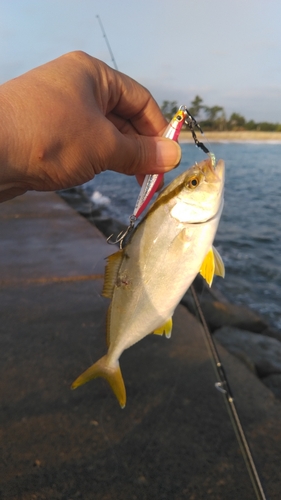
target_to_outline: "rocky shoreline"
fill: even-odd
[[[281,332],[267,323],[265,319],[247,307],[233,304],[227,301],[223,295],[214,287],[210,289],[206,286],[199,275],[193,283],[200,297],[200,304],[210,331],[216,340],[232,354],[241,360],[273,393],[277,398],[281,399]],[[101,231],[107,238],[112,234],[116,235],[127,227],[123,223],[110,217],[104,216],[101,209],[95,206],[87,197],[83,189],[78,187],[58,192],[61,197],[73,208]],[[182,304],[193,314],[197,315],[193,301],[188,290],[182,300]]]

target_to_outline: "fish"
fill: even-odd
[[[223,200],[225,169],[223,159],[214,166],[212,159],[209,158],[193,166],[173,180],[159,195],[133,233],[129,241],[124,247],[108,257],[102,295],[111,299],[107,315],[107,353],[78,377],[71,386],[74,389],[97,377],[106,378],[122,409],[126,404],[126,390],[119,362],[120,357],[124,351],[151,333],[170,337],[172,330],[172,317],[175,309],[198,273],[202,275],[210,287],[215,274],[224,277],[225,269],[221,256],[212,244],[214,240],[223,208]]]

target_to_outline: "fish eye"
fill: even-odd
[[[196,188],[199,184],[199,179],[196,177],[191,178],[188,182],[188,187],[192,189]]]
[[[184,118],[180,115],[177,115],[176,119],[179,121],[180,121]]]

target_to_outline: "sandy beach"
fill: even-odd
[[[251,131],[221,131],[223,132],[215,131],[207,131],[203,134],[209,142],[221,142],[225,141],[236,142],[251,142],[255,141],[260,142],[281,142],[281,132],[273,132]],[[190,131],[182,131],[180,135],[180,142],[193,142],[193,140]],[[198,135],[200,141],[200,132]]]

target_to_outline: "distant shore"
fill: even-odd
[[[223,132],[215,131],[207,131],[203,133],[205,134],[207,142],[223,142],[227,141],[232,142],[251,142],[255,141],[260,142],[281,142],[281,132],[273,132],[251,131],[221,131]],[[193,142],[193,140],[190,131],[182,131],[180,135],[179,142]],[[198,135],[198,139],[201,140],[200,137],[201,135],[199,131]]]

